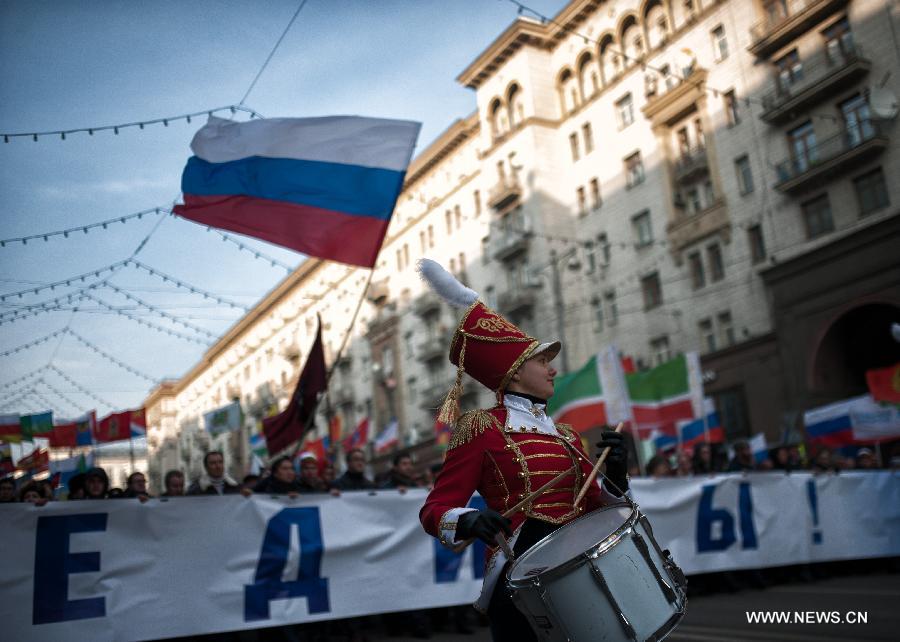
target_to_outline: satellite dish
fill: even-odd
[[[891,90],[881,87],[871,87],[869,94],[869,98],[870,108],[873,114],[880,119],[891,120],[897,116],[898,112],[898,101],[897,97]]]

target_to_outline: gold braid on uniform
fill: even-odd
[[[466,413],[458,419],[456,426],[452,435],[448,446],[448,450],[464,445],[475,439],[479,435],[485,432],[486,429],[493,428],[498,430],[502,430],[502,426],[497,418],[492,414],[486,410],[475,410]]]
[[[568,441],[574,441],[576,437],[576,433],[575,432],[570,424],[556,423],[555,422],[555,426],[558,432]]]

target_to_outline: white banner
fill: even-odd
[[[417,490],[403,494],[393,491],[294,498],[193,497],[143,503],[134,500],[52,502],[42,507],[23,504],[0,506],[0,540],[5,543],[0,581],[0,619],[10,640],[143,640],[468,603],[478,597],[484,550],[478,543],[461,556],[450,553],[423,532],[416,517],[426,494]],[[900,475],[888,471],[825,476],[765,474],[632,482],[635,498],[650,518],[658,544],[669,549],[686,573],[900,554]]]

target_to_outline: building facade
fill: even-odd
[[[169,464],[197,474],[202,450],[219,446],[236,469],[246,465],[246,433],[207,438],[201,415],[238,397],[250,429],[262,415],[286,404],[321,315],[328,365],[336,367],[328,399],[347,432],[366,415],[378,430],[396,417],[403,447],[415,448],[423,462],[441,458],[433,443],[434,411],[454,378],[446,353],[459,315],[424,290],[414,266],[423,255],[439,261],[496,308],[536,337],[564,340],[558,367],[568,372],[609,342],[647,368],[689,349],[701,352],[707,393],[715,399],[730,439],[764,431],[771,443],[796,428],[803,409],[864,391],[864,370],[900,360],[889,326],[900,319],[899,185],[900,165],[895,122],[900,81],[900,6],[885,0],[654,0],[623,2],[575,0],[549,20],[516,19],[457,78],[475,93],[476,111],[454,123],[412,162],[374,273],[309,259],[215,344],[191,373],[152,392],[147,405],[152,480]],[[490,404],[492,396],[468,380],[462,405]],[[361,311],[339,360],[337,354],[359,299]]]

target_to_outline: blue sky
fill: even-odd
[[[185,113],[238,103],[298,5],[295,1],[42,2],[30,0],[0,3],[0,132],[13,133],[108,125]],[[516,8],[506,0],[309,0],[245,104],[267,117],[354,114],[421,120],[420,151],[454,120],[475,110],[475,94],[454,82],[457,75],[516,17]],[[91,223],[170,203],[176,197],[190,139],[204,119],[145,128],[47,139],[14,139],[0,146],[0,187],[6,204],[0,218],[0,238],[6,239]],[[139,257],[143,262],[193,285],[251,307],[287,274],[191,223],[166,216]],[[205,348],[146,328],[86,301],[77,312],[59,310],[0,325],[0,353],[67,326],[117,359],[156,378],[179,376],[197,362]],[[161,217],[151,216],[99,231],[0,247],[0,293],[10,293],[97,269],[127,258]],[[121,409],[139,404],[152,384],[113,365],[66,336],[0,359],[0,386],[50,362],[105,401]],[[109,280],[142,299],[220,336],[240,314],[128,267]],[[46,383],[32,386],[61,411],[77,415],[78,407],[110,410],[55,374],[47,374]],[[51,299],[77,289],[66,286],[0,302],[0,315],[19,306]],[[33,387],[16,383],[0,390],[0,412],[35,411],[45,404],[33,398],[13,405],[1,405],[11,391]],[[302,259],[295,253],[252,240],[247,244],[293,266]],[[552,16],[567,3],[561,0],[531,0],[528,6]],[[129,304],[120,294],[99,288],[96,295],[115,307]],[[179,329],[155,315],[133,309],[147,321]],[[61,391],[74,405],[62,400],[49,386]]]

